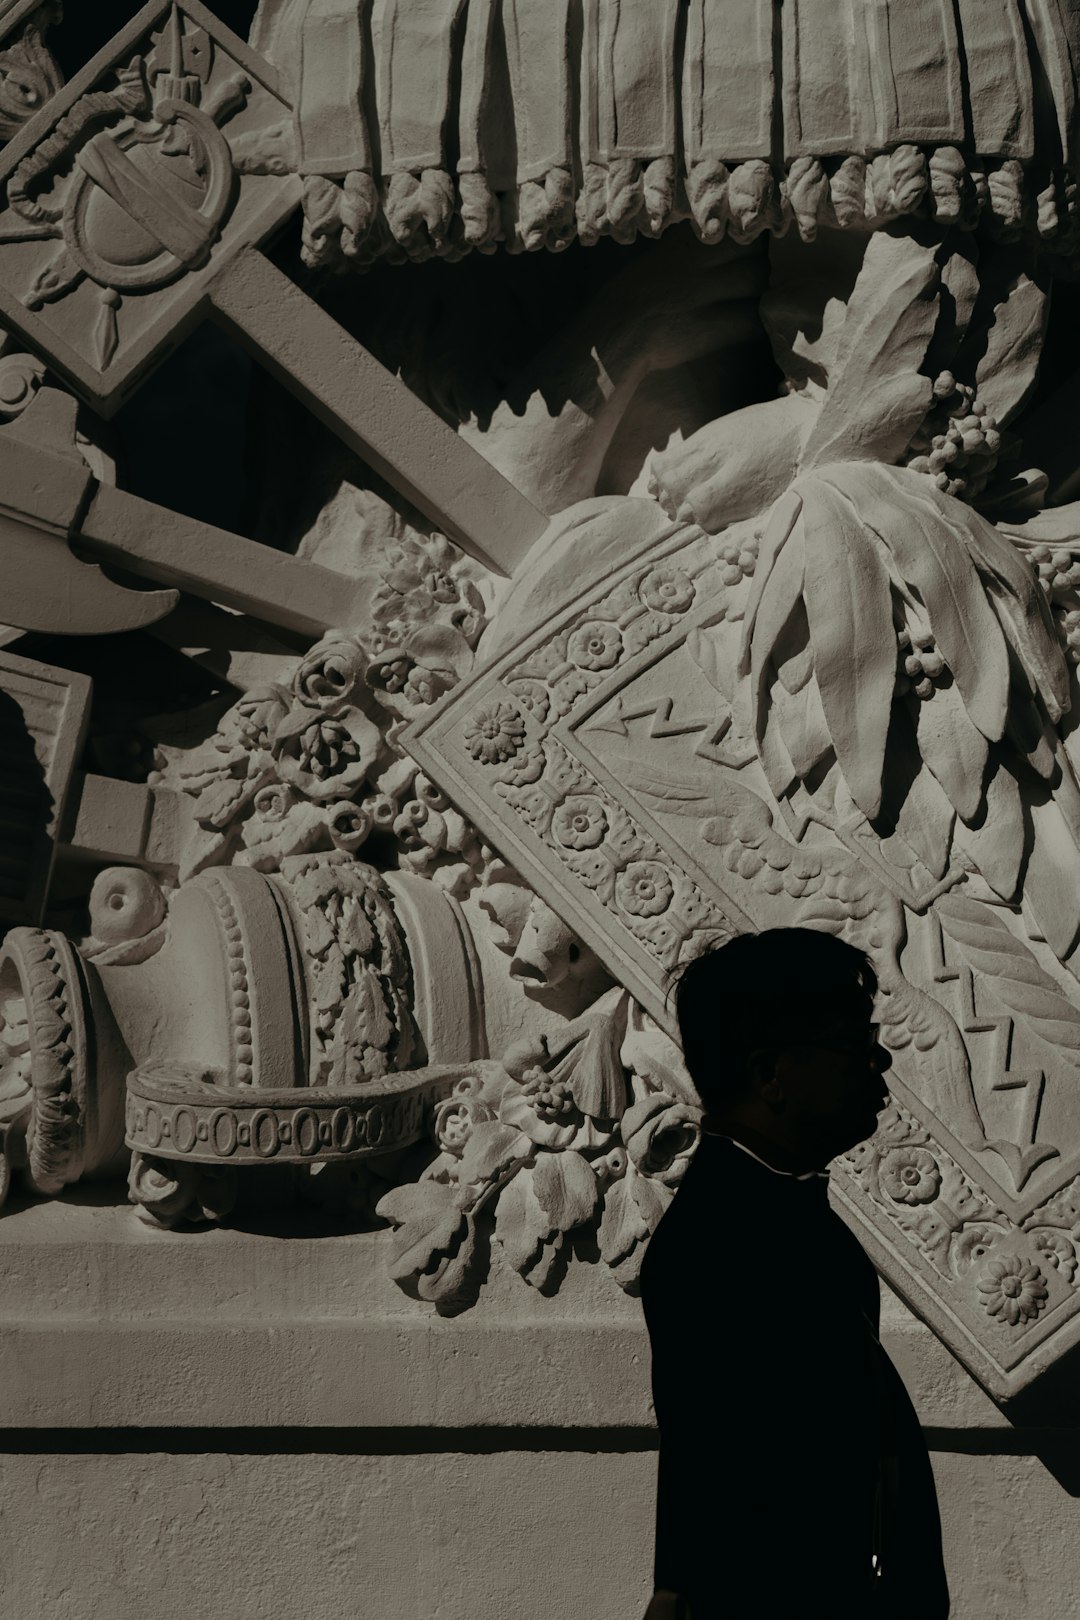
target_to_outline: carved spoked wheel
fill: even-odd
[[[93,1133],[88,1082],[85,994],[81,964],[71,944],[57,931],[22,927],[8,932],[0,958],[0,1038],[4,1043],[0,1090],[0,1125],[6,1121],[4,1192],[13,1166],[25,1156],[26,1175],[34,1191],[53,1195],[82,1174],[86,1160],[87,1144]]]

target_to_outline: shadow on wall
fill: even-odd
[[[25,920],[19,915],[23,901],[35,886],[35,874],[43,857],[41,830],[51,822],[54,803],[22,709],[10,693],[0,690],[0,879],[0,937],[9,923]]]
[[[69,6],[61,24],[51,29],[48,42],[50,50],[59,63],[67,79],[73,77],[109,39],[128,23],[140,8],[137,0],[98,0],[93,6]],[[209,0],[209,8],[217,18],[241,37],[246,38],[257,8],[257,0]]]

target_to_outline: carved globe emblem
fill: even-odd
[[[168,97],[155,105],[157,127],[133,128],[117,136],[105,131],[93,136],[77,154],[77,176],[65,209],[64,234],[70,254],[93,281],[116,290],[151,290],[203,262],[215,240],[231,199],[233,171],[228,145],[212,119],[188,101]]]

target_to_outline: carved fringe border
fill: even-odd
[[[794,227],[805,242],[815,239],[819,228],[874,230],[904,215],[926,218],[946,226],[973,230],[982,220],[1005,241],[1032,231],[1059,255],[1080,251],[1080,189],[1071,170],[1029,169],[1017,159],[970,161],[953,145],[929,150],[906,145],[868,159],[799,157],[782,166],[757,158],[729,166],[715,159],[696,163],[676,182],[674,158],[587,163],[579,185],[567,169],[555,168],[506,192],[494,192],[481,172],[453,176],[443,168],[393,174],[378,183],[370,173],[354,170],[341,179],[309,174],[304,181],[304,259],[313,268],[363,268],[378,260],[418,262],[435,256],[455,261],[469,252],[560,250],[576,239],[588,246],[607,235],[620,242],[659,235],[667,226],[689,219],[701,240],[749,243],[766,231],[779,235]]]

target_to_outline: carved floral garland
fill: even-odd
[[[701,1111],[676,1048],[623,991],[613,990],[556,1036],[519,1042],[500,1062],[481,1062],[436,1111],[435,1132],[440,1152],[416,1183],[396,1187],[381,1199],[376,1212],[395,1226],[392,1275],[407,1292],[449,1316],[473,1304],[486,1274],[486,1246],[479,1241],[484,1220],[509,1263],[528,1283],[544,1292],[556,1288],[577,1238],[592,1238],[620,1286],[634,1293],[644,1247],[683,1176],[699,1139]]]
[[[450,887],[470,883],[481,856],[475,832],[395,744],[401,722],[437,700],[470,668],[476,643],[486,623],[483,601],[473,577],[477,568],[442,537],[407,532],[389,549],[372,581],[368,623],[350,632],[330,631],[282,681],[251,689],[223,716],[214,735],[175,767],[182,790],[194,799],[198,831],[180,878],[231,859],[265,872],[279,871],[284,859],[332,848],[352,855],[375,836],[390,846],[392,864],[427,875],[439,867],[439,881]]]

